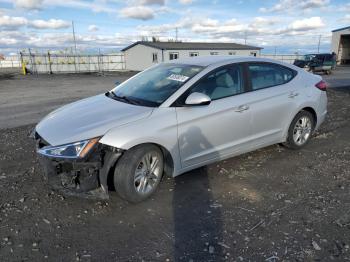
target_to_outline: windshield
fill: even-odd
[[[310,61],[314,59],[312,58],[315,58],[315,55],[304,55],[302,59],[302,60],[306,61]]]
[[[124,102],[131,101],[137,102],[135,104],[147,106],[159,106],[186,82],[201,71],[203,67],[191,65],[179,64],[160,64],[137,75],[133,78],[121,84],[111,91],[118,98],[122,98]]]

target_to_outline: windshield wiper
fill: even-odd
[[[112,94],[113,98],[117,100],[126,102],[126,103],[138,105],[140,104],[139,102],[133,99],[131,99],[125,96],[119,96],[114,93],[114,91],[110,91],[109,94]]]
[[[117,98],[122,100],[128,103],[132,104],[136,104],[136,105],[140,104],[139,102],[133,99],[131,99],[125,96],[117,96]]]

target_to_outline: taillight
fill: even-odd
[[[319,82],[314,86],[323,91],[325,91],[327,90],[327,86],[326,82],[322,80],[322,81]]]

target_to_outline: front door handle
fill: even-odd
[[[293,92],[291,92],[288,97],[291,98],[293,98],[299,95],[299,93]]]
[[[247,105],[242,105],[238,107],[235,109],[235,112],[241,112],[245,111],[249,109],[249,106]]]

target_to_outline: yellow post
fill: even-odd
[[[22,52],[20,52],[20,58],[22,67],[22,71],[23,75],[26,75],[27,71],[26,73],[26,66],[25,61],[24,61]]]
[[[22,71],[23,75],[26,75],[26,66],[25,61],[22,61]]]

